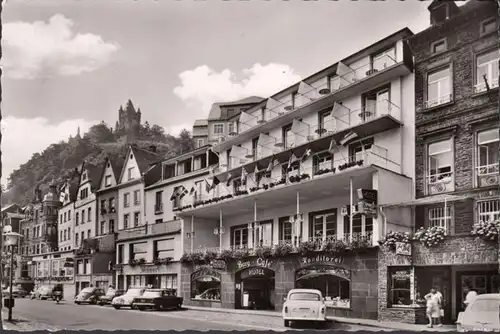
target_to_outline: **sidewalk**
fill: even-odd
[[[23,331],[21,332],[30,331],[36,331],[40,330],[51,331],[56,331],[61,329],[59,328],[42,323],[31,321],[29,319],[23,318],[17,315],[13,315],[13,321],[11,322],[7,321],[7,310],[3,308],[0,316],[2,318],[3,330],[16,331]]]
[[[441,332],[456,331],[456,326],[452,325],[446,325],[442,327],[427,328],[426,325],[422,325],[387,322],[382,322],[374,320],[354,318],[334,317],[329,316],[328,319],[340,323],[365,326],[382,328],[387,329],[410,331],[422,331]],[[238,309],[211,308],[192,306],[183,306],[187,309],[202,311],[222,313],[253,315],[275,317],[281,318],[282,316],[281,312],[277,311],[242,310]]]

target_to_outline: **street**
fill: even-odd
[[[96,330],[113,330],[117,329],[126,330],[198,330],[202,331],[211,330],[221,330],[225,331],[234,330],[244,331],[249,330],[267,330],[284,331],[283,320],[279,317],[190,310],[169,311],[163,312],[128,310],[129,309],[117,310],[109,306],[79,305],[67,301],[57,304],[52,301],[21,299],[16,299],[15,306],[13,310],[13,319],[19,319],[28,320],[40,329]],[[344,330],[351,331],[362,330],[377,331],[383,329],[374,327],[340,324],[336,323],[329,326],[328,330]],[[312,329],[312,326],[301,326],[292,330]],[[3,320],[7,318],[7,310],[3,309]]]

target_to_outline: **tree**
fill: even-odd
[[[189,131],[185,129],[183,129],[180,133],[178,138],[177,139],[178,146],[180,151],[179,153],[189,152],[195,148],[195,144],[193,140]]]
[[[92,126],[86,134],[85,132],[84,138],[87,139],[87,138],[93,143],[103,143],[113,141],[115,139],[111,129],[107,126],[107,125],[104,121],[99,124],[95,125]]]

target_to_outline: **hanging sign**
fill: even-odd
[[[321,254],[319,254],[315,256],[303,257],[301,259],[301,265],[304,266],[315,263],[339,264],[343,263],[343,257],[341,257],[332,256]]]
[[[359,201],[358,202],[358,212],[363,215],[373,218],[377,218],[378,194],[377,190],[369,189],[358,189],[357,192]]]
[[[396,254],[398,255],[411,256],[411,250],[412,252],[411,245],[412,244],[400,242],[396,242]]]
[[[215,269],[223,270],[226,269],[226,262],[224,260],[216,259],[211,261],[210,266]]]

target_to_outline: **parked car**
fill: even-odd
[[[114,308],[118,310],[119,309],[123,307],[127,307],[134,308],[132,304],[134,299],[134,298],[142,296],[146,289],[147,288],[141,287],[130,287],[126,292],[126,293],[120,296],[113,298],[112,302],[111,303]]]
[[[123,290],[109,289],[106,293],[106,294],[99,297],[99,299],[98,304],[102,306],[109,304],[112,302],[113,298],[123,295],[126,292]]]
[[[98,301],[100,296],[105,295],[103,289],[94,287],[86,287],[75,297],[75,301],[74,301],[77,305],[86,303],[91,304],[97,304]]]
[[[45,300],[51,298],[52,298],[52,288],[51,288],[48,286],[41,286],[35,290],[31,296],[31,299],[36,299]]]
[[[27,294],[27,293],[22,287],[18,286],[13,286],[12,289],[12,294],[13,298],[24,298]],[[3,298],[8,298],[10,294],[10,291],[9,286],[2,291],[2,294]]]
[[[500,294],[480,294],[467,307],[464,311],[459,313],[457,321],[457,331],[461,332],[474,331],[488,332],[491,331],[500,331]]]
[[[176,295],[176,289],[147,289],[142,296],[134,298],[133,303],[133,307],[140,310],[151,309],[159,310],[174,309],[181,309],[182,307],[183,298]]]
[[[305,321],[309,321],[320,322],[326,324],[326,306],[321,291],[314,289],[291,289],[284,301],[282,314],[284,321],[284,327],[291,327],[292,322]]]

